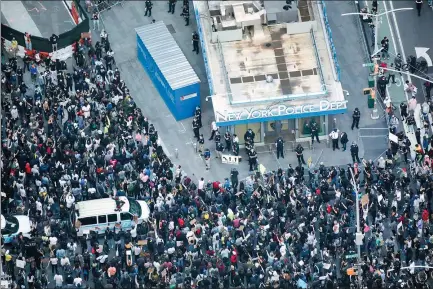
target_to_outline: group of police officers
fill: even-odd
[[[185,18],[185,26],[189,26],[189,2],[188,0],[184,0],[183,3],[182,13],[179,15]],[[151,16],[153,6],[153,4],[151,0],[146,0],[145,3],[145,12],[144,16],[152,17]],[[177,0],[169,0],[168,3],[168,13],[174,14],[175,12],[175,8]]]
[[[224,132],[224,137],[225,147],[222,142],[222,137],[217,126],[212,127],[212,136],[209,140],[215,140],[215,150],[220,153],[226,151],[236,156],[239,156],[239,140],[236,134],[231,135],[229,131]],[[244,135],[245,148],[248,158],[249,168],[250,172],[258,169],[257,151],[254,146],[255,133],[252,129],[248,129]],[[192,122],[193,133],[199,145],[198,153],[202,153],[204,149],[204,139],[203,134],[200,134],[200,128],[202,128],[202,115],[201,108],[197,106],[195,110],[195,115]],[[343,132],[340,134],[338,130],[334,129],[330,134],[334,150],[339,148],[338,143],[341,142],[344,152],[348,141],[347,133]],[[284,141],[282,137],[278,137],[275,142],[277,159],[284,158]],[[316,122],[312,122],[309,126],[310,130],[312,145],[315,139],[320,144],[319,133],[319,127]],[[360,163],[359,152],[359,146],[353,141],[350,147],[351,156],[354,163]],[[295,151],[299,166],[306,165],[306,164],[303,154],[304,149],[301,144],[297,144]],[[361,114],[357,107],[352,114],[352,128],[358,128]]]

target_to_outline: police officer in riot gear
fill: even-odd
[[[168,1],[169,9],[168,13],[170,13],[174,14],[175,10],[175,8],[176,0],[170,0]]]
[[[198,119],[197,117],[194,117],[192,124],[193,132],[194,132],[194,136],[198,141],[199,139],[199,127],[200,129]]]
[[[295,150],[299,165],[301,166],[302,164],[306,165],[306,163],[303,156],[303,151],[304,149],[301,144],[298,144]]]
[[[315,122],[313,123],[312,123],[311,127],[310,131],[311,129],[311,135],[312,143],[314,143],[314,138],[316,138],[317,142],[320,143],[319,137],[318,136],[319,130],[318,126],[316,122]]]
[[[231,135],[229,131],[226,131],[224,135],[225,142],[226,146],[225,149],[228,151],[232,150],[231,149]]]
[[[183,8],[183,10],[180,16],[184,17],[185,21],[185,26],[189,26],[189,9],[188,5],[184,5]]]
[[[276,141],[275,143],[277,152],[277,158],[278,160],[280,156],[280,154],[283,159],[284,157],[284,142],[282,138],[280,136]]]
[[[359,151],[359,148],[357,144],[355,143],[357,142],[352,142],[352,144],[350,148],[350,150],[353,162],[356,163],[354,162],[360,163],[360,160],[358,155]]]
[[[358,130],[359,128],[359,122],[361,114],[358,108],[355,108],[354,113],[353,111],[352,120],[353,118],[351,129],[353,130],[355,126]]]
[[[152,7],[153,5],[151,1],[150,0],[146,0],[145,3],[145,12],[144,16],[146,16],[151,17]]]
[[[244,135],[244,139],[245,143],[249,143],[254,144],[255,133],[251,130],[253,129],[248,129]]]
[[[249,154],[249,167],[250,165],[249,171],[252,171],[256,169],[257,167],[257,152],[253,149],[255,148],[252,148]]]
[[[197,32],[194,32],[192,35],[193,48],[193,52],[196,52],[197,55],[199,52],[199,36]]]

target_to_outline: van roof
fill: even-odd
[[[116,203],[114,199],[110,198],[102,198],[104,199],[99,199],[77,202],[76,207],[79,213],[79,218],[96,216],[110,214],[117,214],[116,207]],[[130,208],[129,200],[123,196],[118,198],[126,203],[122,207],[122,212],[128,212]]]

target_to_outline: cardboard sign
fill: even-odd
[[[222,153],[221,157],[222,163],[225,164],[233,164],[238,165],[239,163],[240,156],[228,155],[223,155]]]
[[[364,194],[361,199],[361,203],[363,207],[364,206],[368,205],[369,201],[369,196],[368,194]]]
[[[26,262],[22,260],[17,259],[16,262],[16,267],[23,269],[25,268],[26,264]]]

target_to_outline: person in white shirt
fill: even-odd
[[[66,204],[68,209],[70,209],[74,203],[75,202],[75,198],[72,193],[69,193],[66,197]]]
[[[137,227],[135,226],[134,225],[130,231],[131,237],[134,242],[136,241],[137,235]]]
[[[209,140],[213,140],[213,139],[215,135],[218,130],[218,126],[217,126],[215,121],[214,120],[211,124],[211,135],[209,139]]]
[[[57,245],[57,241],[58,241],[57,237],[53,236],[49,238],[50,246],[49,244],[50,250],[51,250],[55,249]]]
[[[63,276],[57,273],[54,277],[55,283],[55,288],[62,288],[63,282]]]
[[[60,262],[63,269],[65,266],[69,266],[70,264],[69,258],[65,256],[60,260]]]
[[[198,190],[203,190],[204,188],[205,182],[203,176],[199,181],[198,186]]]
[[[81,287],[82,283],[82,277],[81,279],[78,275],[75,279],[74,277],[73,284],[77,287]]]

